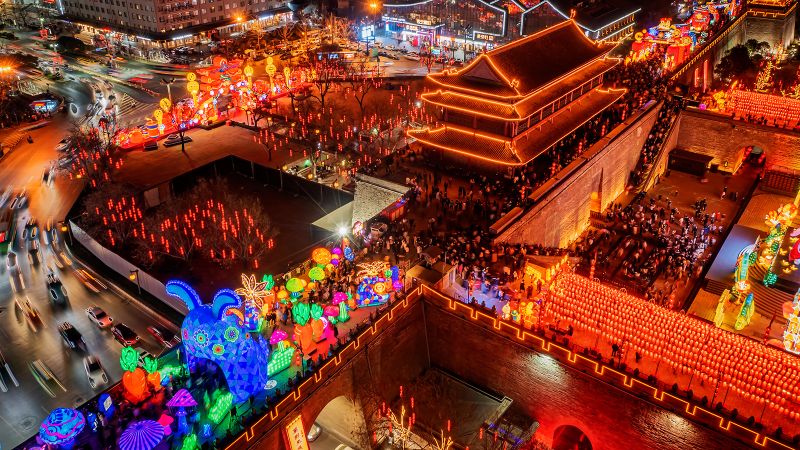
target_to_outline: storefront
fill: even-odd
[[[434,24],[431,20],[418,19],[414,22],[409,22],[402,18],[384,16],[385,29],[388,36],[400,42],[407,42],[414,47],[423,47],[436,45],[439,34],[443,24]]]

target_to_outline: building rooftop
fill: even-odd
[[[472,63],[459,71],[448,71],[429,75],[429,79],[438,85],[451,88],[462,92],[502,98],[522,98],[546,87],[555,81],[605,56],[612,48],[610,44],[596,43],[586,37],[574,21],[568,20],[478,56]]]
[[[434,105],[465,110],[481,115],[507,120],[520,120],[524,119],[583,84],[613,68],[620,61],[616,59],[606,58],[591,61],[580,70],[574,72],[554,83],[522,99],[514,98],[503,100],[488,99],[473,95],[468,95],[457,92],[439,90],[422,94],[422,99]]]
[[[564,137],[613,104],[627,91],[623,90],[603,90],[595,89],[513,139],[496,137],[478,132],[474,130],[450,124],[434,129],[409,130],[408,134],[422,143],[440,149],[493,163],[515,166],[527,164]]]

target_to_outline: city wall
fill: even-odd
[[[656,104],[631,117],[593,146],[556,176],[556,182],[550,186],[546,184],[532,194],[536,202],[521,217],[498,236],[497,242],[522,243],[534,243],[549,246],[566,247],[586,229],[592,211],[601,212],[619,197],[625,191],[631,171],[635,168],[643,145],[660,111],[661,104]]]
[[[765,150],[767,166],[780,166],[792,168],[800,167],[800,132],[768,126],[753,124],[734,120],[724,115],[696,110],[684,110],[679,114],[678,133],[675,147],[714,157],[711,164],[724,172],[735,172],[741,164],[745,148],[749,146],[757,146]]]

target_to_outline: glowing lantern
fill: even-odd
[[[233,395],[229,392],[224,392],[223,394],[218,394],[214,403],[209,410],[208,415],[209,420],[218,425],[224,417],[230,410],[233,404]]]
[[[309,271],[308,275],[311,280],[318,281],[324,280],[326,277],[325,271],[322,268],[318,267],[314,267]]]
[[[71,447],[75,439],[81,432],[85,426],[86,421],[82,413],[70,408],[58,408],[51,411],[47,418],[41,424],[38,435],[43,443],[54,446],[59,446],[67,448]]]
[[[164,426],[158,422],[151,420],[145,420],[132,423],[121,435],[118,442],[118,448],[122,450],[150,450],[156,447],[162,440],[164,436]]]
[[[156,109],[155,111],[154,109],[153,115],[157,122],[159,133],[160,134],[163,130],[163,116],[164,112],[160,109]]]
[[[162,98],[159,103],[160,108],[164,111],[162,112],[167,112],[171,109],[172,105],[172,104],[169,98]]]
[[[288,67],[284,67],[283,74],[284,72],[284,77],[286,86],[291,87],[291,76],[290,78],[291,73],[291,69],[287,66]]]
[[[132,347],[124,347],[120,357],[120,366],[125,372],[122,379],[123,384],[130,399],[134,404],[144,399],[146,392],[146,377],[144,371],[138,367],[138,353]]]
[[[302,280],[298,278],[290,278],[286,284],[286,290],[291,293],[292,298],[296,298],[300,297],[302,292],[304,288],[304,285]]]
[[[347,300],[347,296],[345,293],[341,292],[335,292],[333,296],[332,304],[334,305],[338,305],[339,303],[346,302]]]
[[[332,256],[331,252],[324,248],[320,247],[312,251],[312,260],[318,264],[324,266],[331,262]]]

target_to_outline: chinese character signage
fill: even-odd
[[[308,444],[304,427],[302,421],[302,417],[298,414],[286,427],[286,433],[289,444],[290,450],[309,450]]]

